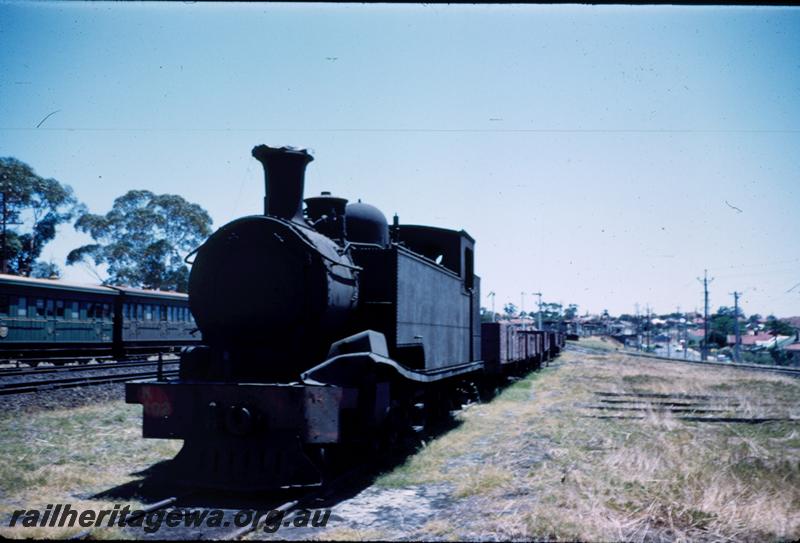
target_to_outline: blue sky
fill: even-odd
[[[207,208],[217,227],[240,215],[261,212],[263,172],[249,151],[257,143],[311,148],[316,160],[308,168],[306,195],[328,190],[352,200],[360,198],[407,222],[466,229],[477,239],[476,268],[483,281],[483,295],[495,290],[498,310],[506,300],[520,305],[520,292],[543,291],[545,300],[579,304],[581,311],[633,312],[635,302],[661,312],[702,307],[702,288],[695,278],[706,268],[713,277],[711,306],[732,305],[731,291],[743,291],[743,311],[800,316],[800,285],[800,255],[800,10],[740,7],[315,5],[0,3],[0,154],[27,161],[41,174],[69,183],[93,212],[106,213],[114,198],[135,187],[178,194]],[[86,269],[62,265],[67,251],[90,240],[66,224],[42,255],[65,267],[66,279],[93,281]]]

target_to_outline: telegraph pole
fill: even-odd
[[[738,303],[741,293],[735,291],[731,294],[734,296],[735,307],[734,305],[734,327],[735,335],[734,358],[734,362],[740,362],[741,339],[739,323],[739,308]]]
[[[647,317],[646,324],[646,352],[650,352],[651,334],[651,318],[650,307],[648,303],[646,306],[646,313]]]
[[[520,318],[521,317],[524,312],[524,299],[525,293],[524,291],[520,293],[521,295]]]
[[[495,322],[495,297],[496,295],[494,291],[490,291],[487,296],[491,297],[492,299],[492,322]]]
[[[683,344],[684,349],[683,354],[684,352],[684,360],[688,360],[688,350],[689,346],[688,329],[688,321],[689,320],[684,317],[684,346]]]
[[[538,296],[538,316],[537,320],[538,324],[538,330],[542,331],[542,296],[541,292],[536,292],[534,293],[530,293],[533,295]]]
[[[698,281],[702,281],[704,288],[704,336],[703,347],[701,353],[701,361],[707,361],[708,351],[708,340],[709,330],[708,311],[709,307],[708,284],[713,281],[713,278],[708,280],[707,269],[704,272],[704,279],[697,278]]]
[[[1,273],[6,274],[7,272],[7,197],[4,185],[2,195],[3,200],[2,203],[2,266],[0,270]]]

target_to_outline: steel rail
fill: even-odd
[[[139,367],[154,366],[158,364],[158,360],[141,360],[141,356],[123,361],[102,363],[88,365],[68,366],[38,368],[0,369],[0,378],[11,377],[18,377],[56,373],[69,373],[85,371],[95,371]],[[174,364],[180,361],[177,359],[164,359],[162,364]]]
[[[154,378],[158,377],[158,371],[152,371],[150,372],[143,372],[94,376],[89,376],[70,378],[23,382],[19,383],[7,383],[0,386],[0,396],[36,392],[44,390],[52,390],[104,384],[125,382],[130,380]],[[162,376],[167,377],[172,377],[177,376],[179,372],[176,368],[175,370],[165,370],[161,372]]]

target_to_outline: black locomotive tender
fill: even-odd
[[[229,488],[259,489],[320,484],[324,459],[333,452],[388,442],[409,427],[421,409],[428,421],[446,415],[460,400],[466,383],[486,383],[510,370],[534,367],[558,353],[563,344],[563,333],[533,331],[505,323],[485,324],[482,332],[479,314],[479,279],[474,273],[474,240],[466,232],[426,226],[400,224],[396,215],[392,226],[376,207],[325,194],[303,200],[304,172],[312,157],[303,149],[255,147],[251,154],[264,165],[266,185],[265,214],[239,218],[216,231],[197,251],[189,282],[189,303],[203,338],[203,345],[186,349],[181,355],[179,380],[127,383],[126,402],[143,404],[143,437],[185,440],[174,464],[178,477],[199,484]]]

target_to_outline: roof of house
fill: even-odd
[[[774,340],[775,336],[769,334],[763,333],[757,333],[759,334],[745,335],[741,335],[741,345],[756,345],[760,343],[770,342]],[[727,343],[731,345],[735,345],[735,335],[727,335]]]

